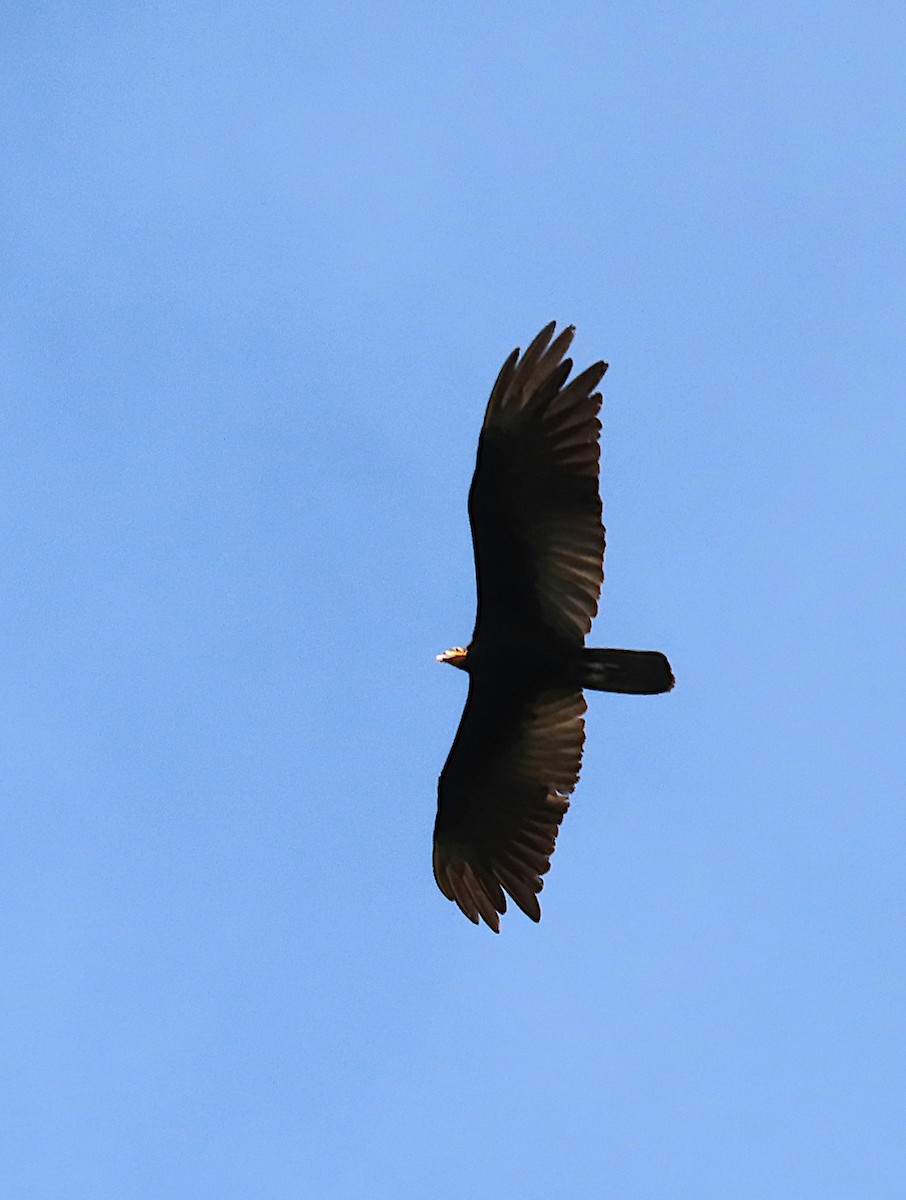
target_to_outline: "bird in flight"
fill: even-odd
[[[599,486],[600,382],[608,365],[597,361],[568,382],[573,363],[565,356],[575,332],[571,326],[557,334],[551,321],[521,355],[517,347],[506,360],[493,387],[482,426],[468,504],[477,581],[477,615],[470,646],[451,648],[436,658],[468,672],[470,685],[464,711],[439,782],[433,856],[434,875],[441,892],[475,924],[481,919],[496,933],[509,896],[531,920],[540,921],[539,893],[580,768],[584,741],[585,689],[634,694],[659,694],[670,690],[675,682],[667,657],[656,651],[585,648],[602,585],[605,541]]]

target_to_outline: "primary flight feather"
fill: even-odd
[[[669,691],[674,681],[668,661],[660,652],[586,648],[583,643],[596,613],[602,580],[605,540],[598,480],[601,395],[596,389],[608,367],[598,361],[568,382],[573,362],[565,356],[575,332],[572,326],[555,335],[554,322],[545,327],[522,355],[515,349],[502,367],[487,405],[469,497],[478,599],[472,642],[437,656],[469,673],[469,691],[463,715],[440,779],[434,839],[434,872],[439,888],[474,924],[482,920],[496,932],[509,895],[532,920],[540,920],[539,896],[568,800],[579,776],[584,740],[584,688],[645,695]]]

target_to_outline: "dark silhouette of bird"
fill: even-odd
[[[473,540],[477,588],[477,615],[471,642],[437,657],[469,673],[467,702],[439,783],[433,861],[435,878],[442,893],[475,924],[482,920],[497,933],[508,895],[536,923],[541,918],[538,898],[568,801],[579,777],[584,741],[584,689],[637,694],[669,692],[675,681],[667,658],[660,652],[585,648],[584,641],[596,613],[602,580],[605,537],[599,488],[600,382],[608,365],[597,361],[568,382],[573,363],[565,356],[575,332],[570,326],[554,337],[554,321],[540,332],[521,357],[518,348],[507,358],[492,389],[480,435],[468,506]]]

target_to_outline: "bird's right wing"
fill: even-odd
[[[499,931],[499,915],[506,910],[505,891],[532,920],[540,920],[538,897],[568,802],[566,798],[577,782],[583,749],[585,702],[581,691],[558,689],[526,694],[473,677],[463,716],[439,782],[439,802],[434,838],[434,874],[440,890],[476,925],[481,917],[495,932]]]

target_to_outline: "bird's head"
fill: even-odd
[[[446,663],[465,670],[468,649],[461,647],[453,647],[436,656],[436,661],[442,663]]]

